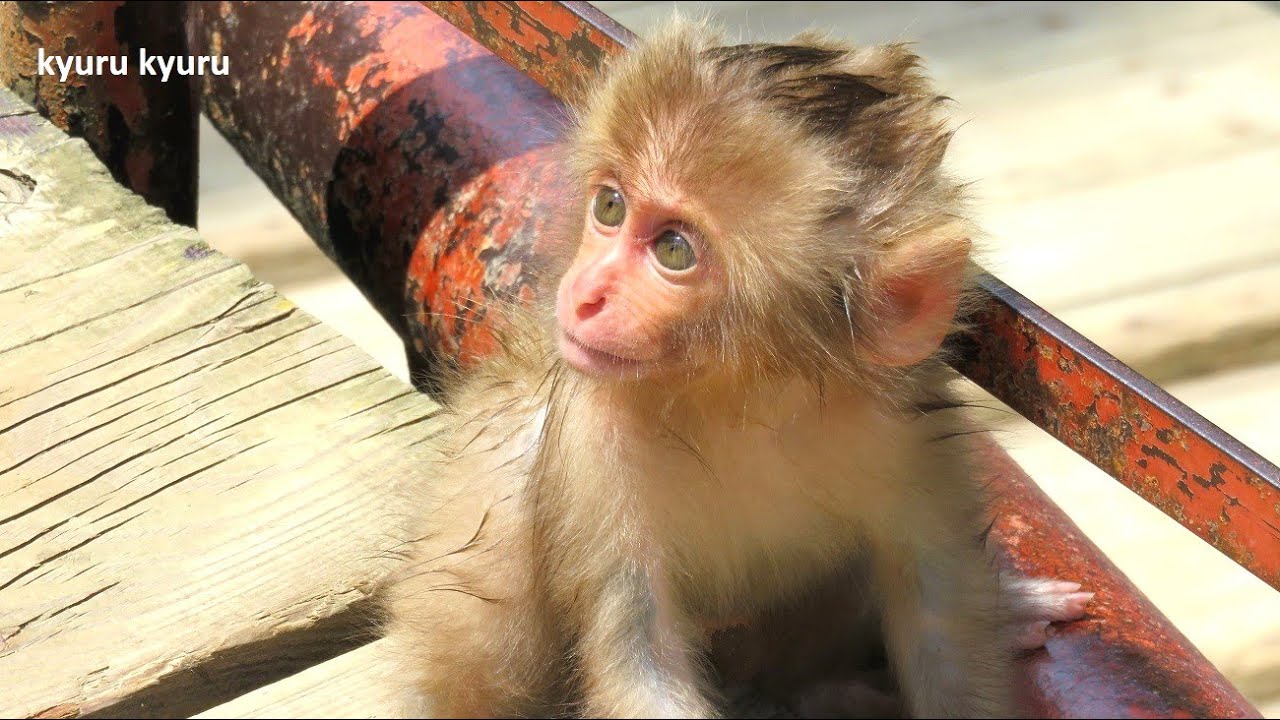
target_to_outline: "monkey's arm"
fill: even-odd
[[[622,560],[610,571],[599,592],[584,610],[582,633],[578,646],[586,716],[655,718],[713,717],[719,715],[708,699],[687,643],[680,612],[651,570],[635,560]]]
[[[998,580],[975,534],[958,532],[960,523],[931,532],[932,537],[881,547],[877,553],[877,582],[882,604],[886,645],[911,715],[921,717],[1016,717],[1012,689],[1012,651],[1006,623],[1000,606]]]

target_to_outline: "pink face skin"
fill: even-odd
[[[613,227],[598,219],[593,208],[596,191],[588,198],[583,233],[575,260],[559,284],[556,307],[559,350],[567,362],[582,373],[602,379],[633,380],[660,375],[692,375],[701,348],[686,346],[690,327],[702,323],[727,301],[727,281],[709,240],[718,230],[690,198],[670,190],[634,192],[607,178],[595,187],[618,190],[624,200],[625,214]],[[915,263],[914,244],[881,262],[884,304],[874,329],[876,334],[865,361],[891,367],[913,365],[934,353],[951,326],[957,306],[959,285],[968,257],[968,240],[957,240],[951,257]],[[660,262],[660,240],[670,231],[678,232],[693,253],[694,263],[680,270]]]
[[[589,197],[583,234],[576,258],[558,287],[556,312],[559,326],[559,349],[566,361],[584,374],[603,379],[641,379],[669,369],[685,356],[676,329],[694,320],[721,286],[705,241],[678,210],[684,205],[678,197],[669,195],[654,200],[622,189],[614,182],[602,182]],[[675,231],[687,241],[697,260],[690,268],[674,270],[659,262],[658,240],[668,231]],[[618,226],[607,226],[597,218],[592,205],[601,186],[619,190],[625,202],[625,216]]]

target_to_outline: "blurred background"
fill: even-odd
[[[953,97],[958,133],[948,162],[959,176],[974,180],[975,212],[988,232],[986,266],[996,274],[1271,460],[1280,460],[1280,6],[1276,3],[1116,3],[598,2],[598,6],[640,35],[675,9],[718,19],[733,41],[780,40],[811,27],[857,42],[913,41],[944,94]],[[994,417],[1000,442],[1145,593],[1269,717],[1280,717],[1280,595],[1026,421],[1003,413]],[[408,378],[400,340],[207,123],[202,126],[200,232],[213,246],[245,262],[258,277],[360,345],[401,378]]]

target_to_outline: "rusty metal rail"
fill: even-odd
[[[989,274],[981,279],[991,302],[979,321],[980,331],[964,341],[967,346],[957,366],[971,379],[1271,586],[1280,586],[1280,469],[1009,286]]]
[[[557,98],[565,98],[597,71],[612,56],[624,51],[637,40],[636,35],[587,2],[427,2],[423,4],[547,89]]]
[[[162,78],[154,74],[142,75],[137,66],[141,47],[152,56],[186,56],[185,2],[146,3],[135,0],[92,2],[0,2],[0,83],[10,88],[66,132],[85,139],[116,180],[143,196],[148,202],[164,209],[174,222],[195,226],[197,194],[197,108],[194,83],[187,77]],[[72,71],[66,78],[41,73],[38,61],[44,55],[125,57],[129,64],[127,74],[96,73],[84,75]]]
[[[489,296],[528,297],[531,290],[523,265],[550,219],[540,209],[552,183],[547,175],[560,105],[541,87],[415,3],[240,3],[192,3],[193,42],[201,53],[219,49],[235,68],[270,68],[246,83],[237,75],[203,77],[204,112],[320,246],[359,287],[404,340],[415,381],[425,384],[437,359],[483,354],[491,347],[484,323]]]
[[[1280,469],[989,273],[981,281],[989,302],[956,365],[965,375],[1273,587],[1280,589]],[[632,33],[585,2],[427,2],[422,3],[560,97],[635,40]]]

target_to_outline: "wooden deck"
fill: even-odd
[[[367,597],[391,559],[400,518],[396,488],[419,477],[433,404],[380,367],[369,355],[256,280],[243,265],[211,249],[191,230],[179,228],[115,183],[82,142],[67,138],[0,90],[0,169],[35,186],[31,196],[0,205],[0,564],[0,717],[186,716],[368,640]]]

